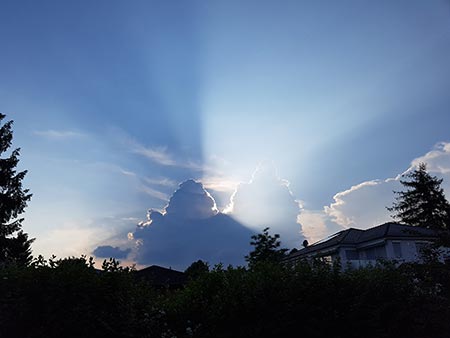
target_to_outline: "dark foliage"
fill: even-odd
[[[103,271],[95,270],[92,262],[84,257],[57,260],[53,257],[47,261],[40,257],[29,267],[9,266],[0,269],[0,337],[40,337],[153,337],[202,338],[321,337],[408,337],[412,338],[433,337],[441,338],[450,336],[450,268],[440,263],[402,265],[398,268],[387,263],[359,270],[343,270],[320,261],[309,263],[304,262],[291,266],[262,261],[252,269],[215,266],[211,271],[203,273],[181,290],[156,289],[134,277],[133,270],[120,267],[116,261],[106,261]]]
[[[31,244],[34,239],[29,239],[27,235],[21,229],[23,218],[19,218],[32,196],[27,189],[22,189],[22,181],[26,175],[26,171],[17,172],[16,167],[19,161],[19,153],[20,149],[14,149],[8,157],[4,158],[0,158],[0,264],[7,264],[11,263],[20,264],[28,264],[31,260]],[[12,129],[12,120],[3,124],[0,128],[0,155],[7,151],[11,145],[13,136]],[[5,117],[5,114],[0,114],[0,124]]]
[[[442,180],[430,175],[426,170],[426,163],[421,163],[417,169],[404,176],[410,180],[403,180],[399,181],[408,189],[406,191],[394,192],[397,194],[396,201],[388,210],[394,212],[393,218],[403,223],[416,226],[441,230],[450,230],[450,204],[446,199],[443,189],[441,188]]]
[[[157,329],[159,324],[149,324],[157,310],[154,301],[156,297],[152,289],[135,280],[130,269],[120,267],[116,261],[107,261],[102,271],[94,269],[93,262],[83,257],[58,260],[53,257],[47,261],[40,256],[28,267],[8,266],[0,270],[0,337],[141,337],[156,337],[160,332],[152,335],[153,330]]]
[[[209,272],[209,264],[201,260],[197,261],[192,263],[185,271],[185,273],[189,279],[196,279],[203,275],[204,274]]]
[[[280,235],[279,234],[271,235],[269,233],[269,228],[265,228],[262,233],[255,235],[251,236],[252,240],[250,244],[254,246],[254,250],[249,253],[245,258],[250,268],[253,268],[257,265],[261,263],[268,263],[266,262],[275,263],[280,262],[283,258],[288,250],[289,249],[280,248],[281,244],[280,239],[279,241]]]
[[[359,270],[342,271],[322,262],[310,264],[304,263],[289,267],[270,263],[258,264],[254,269],[234,268],[224,269],[217,267],[201,278],[194,281],[185,289],[171,298],[166,308],[168,322],[175,336],[181,337],[319,337],[449,337],[450,325],[446,318],[450,315],[449,293],[450,289],[450,271],[444,265],[410,265],[397,268],[388,264]]]

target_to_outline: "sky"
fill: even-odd
[[[32,252],[46,256],[95,255],[99,262],[110,255],[140,266],[158,264],[183,269],[193,260],[202,259],[211,263],[244,264],[251,236],[267,227],[280,234],[284,247],[299,248],[304,239],[314,242],[348,227],[366,228],[391,219],[385,207],[393,204],[393,190],[400,190],[399,177],[423,160],[428,163],[431,174],[444,178],[443,187],[450,198],[450,2],[446,0],[350,1],[88,1],[4,1],[0,2],[0,111],[14,121],[14,146],[21,148],[20,169],[29,171],[23,184],[34,194],[25,214],[24,230],[36,239]]]

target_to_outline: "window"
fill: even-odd
[[[345,250],[346,259],[349,260],[359,260],[359,253],[355,250]]]
[[[386,251],[384,246],[380,246],[376,247],[373,247],[366,250],[366,258],[369,260],[374,260],[382,258],[386,258]]]
[[[396,258],[400,258],[402,257],[402,253],[401,244],[400,242],[394,242],[392,243],[393,245],[394,257]]]

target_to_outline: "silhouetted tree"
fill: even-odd
[[[185,270],[185,274],[191,279],[195,279],[199,277],[205,273],[209,272],[209,264],[201,260],[197,260],[199,261],[194,262]]]
[[[16,167],[19,161],[19,153],[20,149],[14,149],[8,157],[4,158],[0,158],[0,264],[14,262],[18,264],[28,264],[31,260],[31,244],[34,240],[28,238],[28,235],[21,230],[23,218],[18,218],[23,212],[32,196],[27,189],[22,189],[22,181],[25,176],[27,171],[16,172]],[[11,145],[13,136],[12,129],[12,125],[13,121],[8,121],[0,127],[0,155],[7,151]],[[5,118],[5,114],[0,114],[0,123]]]
[[[427,172],[425,163],[420,163],[418,168],[403,176],[410,180],[399,180],[407,189],[406,191],[393,192],[398,195],[392,207],[386,208],[390,211],[394,212],[393,218],[403,223],[415,226],[437,229],[450,229],[450,205],[444,194],[441,184],[443,180],[431,175]]]
[[[284,248],[280,248],[281,244],[279,239],[281,235],[277,234],[271,236],[269,233],[269,229],[268,227],[263,230],[261,234],[254,235],[250,238],[254,239],[249,243],[254,246],[254,250],[249,253],[245,258],[250,268],[255,267],[258,263],[263,262],[279,262],[285,255],[288,250]]]
[[[299,251],[297,248],[293,248],[289,251],[289,255]]]

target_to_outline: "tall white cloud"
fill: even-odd
[[[219,212],[212,197],[203,187],[201,183],[189,180],[182,183],[172,196],[163,212],[150,210],[147,221],[141,222],[129,236],[136,244],[136,248],[132,254],[137,263],[143,265],[155,264],[183,269],[193,262],[199,259],[205,260],[213,264],[221,262],[225,264],[241,265],[245,264],[244,256],[251,250],[249,243],[254,232],[244,226],[230,216]]]
[[[185,220],[196,219],[205,219],[216,215],[218,211],[214,200],[208,192],[204,189],[202,184],[194,181],[195,180],[187,180],[180,185],[179,188],[170,199],[169,203],[165,209],[166,214],[170,216]]]
[[[225,211],[242,223],[258,232],[268,226],[271,233],[277,233],[281,235],[282,244],[290,248],[294,247],[298,247],[303,240],[301,225],[297,222],[300,209],[299,203],[292,194],[289,188],[289,182],[280,178],[277,174],[273,165],[267,164],[262,164],[255,172],[250,182],[239,184],[232,196],[230,204]]]

